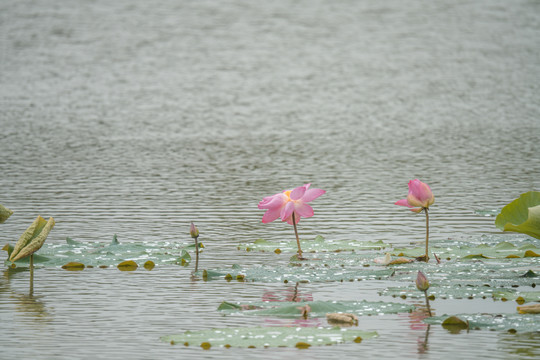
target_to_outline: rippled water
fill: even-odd
[[[300,223],[300,237],[310,238],[319,234],[328,239],[379,240],[401,246],[423,240],[423,220],[392,204],[406,195],[408,179],[417,177],[431,185],[437,200],[431,211],[432,241],[450,238],[480,241],[482,235],[497,232],[492,214],[523,192],[540,188],[540,3],[533,1],[299,1],[246,2],[238,1],[154,2],[138,1],[4,1],[0,5],[0,202],[16,212],[1,228],[3,242],[14,242],[37,215],[53,216],[58,222],[46,242],[62,244],[67,236],[80,241],[109,242],[115,233],[121,242],[164,241],[189,243],[189,221],[196,221],[206,248],[202,262],[208,268],[241,264],[286,263],[289,254],[275,255],[238,252],[235,245],[260,238],[293,240],[292,229],[284,223],[262,224],[257,204],[264,196],[308,182],[328,192],[314,202],[315,216]],[[202,356],[200,349],[175,347],[159,342],[160,336],[192,329],[264,324],[265,319],[221,316],[215,309],[220,302],[258,300],[266,290],[282,290],[286,284],[235,283],[190,281],[190,269],[160,265],[151,272],[122,273],[114,269],[88,269],[77,274],[49,267],[36,270],[34,296],[28,296],[28,272],[4,272],[0,285],[0,344],[4,354],[64,359],[78,354],[81,358]],[[483,331],[454,335],[431,325],[427,350],[416,343],[425,337],[426,327],[415,328],[405,315],[361,318],[360,328],[379,331],[380,337],[361,344],[309,349],[309,356],[322,359],[336,354],[392,357],[397,354],[421,358],[539,356],[538,335],[522,336]],[[376,292],[386,285],[375,281],[343,284],[302,284],[302,289],[318,300],[381,299]],[[298,349],[231,350],[204,352],[208,358],[262,357],[279,359],[298,357]],[[445,309],[495,308],[499,312],[515,312],[515,304],[466,301],[442,302],[433,306]]]

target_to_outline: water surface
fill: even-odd
[[[234,1],[158,2],[134,1],[6,1],[0,3],[0,202],[16,212],[1,228],[1,240],[13,243],[38,214],[58,221],[46,243],[63,243],[68,236],[79,241],[109,242],[115,233],[121,242],[164,241],[189,243],[189,221],[196,221],[206,247],[202,262],[206,268],[255,264],[286,263],[290,254],[259,254],[236,251],[236,244],[262,238],[269,240],[294,239],[291,227],[283,223],[262,224],[257,204],[263,197],[308,182],[328,192],[314,202],[315,216],[299,223],[301,238],[321,235],[328,239],[381,240],[401,247],[423,240],[423,219],[392,204],[407,194],[407,181],[417,177],[431,185],[437,199],[431,210],[432,242],[449,238],[481,242],[483,235],[497,233],[492,214],[525,191],[540,190],[540,4],[535,1],[343,1],[276,1],[265,3]],[[192,329],[264,324],[265,319],[224,317],[215,310],[221,301],[259,300],[265,291],[280,290],[290,285],[190,281],[190,268],[158,266],[151,272],[122,273],[114,269],[88,269],[77,274],[50,267],[36,270],[34,296],[28,296],[28,272],[4,272],[0,285],[1,346],[8,355],[54,358],[109,358],[113,356],[202,356],[199,349],[175,347],[158,342],[160,336]],[[539,356],[538,335],[515,335],[484,331],[453,335],[431,325],[427,350],[416,342],[425,339],[426,326],[413,327],[405,314],[361,319],[360,328],[379,331],[380,338],[363,343],[308,350],[312,358],[357,354],[427,358]],[[381,299],[376,292],[387,285],[374,281],[343,284],[303,284],[301,289],[317,300]],[[231,350],[205,352],[206,357],[297,358],[298,349]],[[439,302],[437,311],[493,308],[494,312],[515,312],[515,305],[488,301],[478,304],[474,301]]]

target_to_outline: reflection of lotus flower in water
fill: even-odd
[[[298,290],[298,282],[295,287],[288,287],[284,290],[268,291],[263,294],[262,299],[263,301],[272,302],[283,302],[287,301],[292,302],[300,302],[313,301],[313,297],[311,293],[303,293]]]
[[[49,233],[55,225],[55,221],[51,216],[48,221],[47,221],[39,215],[32,224],[21,236],[15,246],[10,256],[9,260],[13,262],[31,255],[40,249],[45,241]]]
[[[258,203],[258,208],[267,210],[263,216],[262,223],[269,223],[279,218],[294,226],[295,233],[298,247],[298,252],[299,258],[302,258],[302,253],[296,225],[302,217],[310,217],[314,215],[314,211],[307,203],[317,198],[325,193],[325,190],[314,188],[309,189],[311,184],[306,184],[291,190],[287,190],[271,196],[265,197]]]
[[[13,213],[13,211],[7,208],[0,204],[0,223],[4,223]]]

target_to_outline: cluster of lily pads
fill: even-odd
[[[275,256],[285,253],[297,252],[289,260],[289,267],[280,267],[263,265],[247,267],[235,263],[228,268],[199,270],[199,252],[204,246],[198,240],[200,230],[191,222],[190,233],[196,244],[183,245],[169,242],[120,243],[115,236],[109,244],[85,243],[67,238],[65,243],[41,247],[54,224],[54,219],[45,220],[39,216],[14,246],[8,244],[4,248],[8,253],[7,266],[14,267],[37,263],[43,266],[60,266],[67,270],[81,270],[85,268],[117,266],[119,270],[134,271],[141,263],[149,271],[157,264],[189,266],[192,260],[190,252],[195,252],[195,269],[192,276],[207,281],[248,281],[291,284],[336,281],[388,280],[401,285],[381,289],[379,295],[397,298],[423,298],[427,306],[421,308],[397,302],[378,302],[358,301],[326,302],[294,296],[280,301],[264,300],[259,302],[243,303],[223,302],[217,310],[227,315],[238,313],[255,316],[307,319],[325,318],[331,327],[287,327],[231,328],[190,331],[176,335],[165,336],[161,339],[172,344],[195,345],[207,349],[214,347],[261,347],[294,346],[301,348],[347,342],[358,342],[377,336],[376,332],[357,330],[353,328],[358,322],[358,316],[418,311],[426,313],[424,322],[428,324],[440,324],[452,330],[485,328],[518,332],[538,331],[538,318],[540,311],[540,291],[535,289],[540,277],[540,249],[528,239],[518,238],[514,242],[500,241],[497,235],[486,235],[478,245],[450,239],[437,242],[436,246],[429,247],[429,223],[428,210],[435,200],[429,186],[416,179],[409,182],[409,193],[406,199],[400,200],[395,204],[409,207],[415,213],[425,212],[426,218],[426,238],[424,247],[396,248],[382,241],[356,241],[324,239],[321,235],[309,240],[299,238],[297,225],[302,217],[306,218],[314,215],[313,210],[307,203],[324,194],[324,190],[312,188],[308,184],[264,198],[258,208],[266,210],[262,222],[268,223],[280,218],[294,227],[296,245],[286,241],[275,242],[259,239],[250,243],[238,244],[238,250],[265,252]],[[522,195],[502,209],[494,222],[500,230],[520,232],[540,240],[540,192],[531,191]],[[457,314],[433,316],[429,303],[429,299],[476,299],[517,301],[516,314],[497,315]],[[12,211],[0,205],[0,224],[11,215]],[[435,261],[430,261],[429,254],[433,254]],[[41,248],[39,255],[34,253]]]

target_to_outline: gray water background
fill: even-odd
[[[423,220],[392,204],[407,194],[407,181],[417,177],[431,186],[437,199],[431,210],[432,241],[450,238],[475,240],[498,233],[492,214],[525,191],[540,190],[540,1],[271,1],[29,1],[0,1],[0,202],[16,212],[1,228],[2,243],[14,242],[37,215],[53,216],[57,223],[46,243],[63,243],[68,236],[79,241],[109,242],[115,233],[121,242],[162,241],[189,243],[189,221],[197,222],[205,246],[203,267],[214,268],[235,264],[286,264],[289,255],[247,253],[236,250],[236,244],[262,238],[270,240],[294,239],[291,227],[284,223],[262,224],[257,204],[262,197],[309,182],[328,191],[314,202],[315,216],[301,221],[299,229],[302,239],[321,235],[328,239],[381,240],[401,247],[423,240]],[[160,265],[154,270],[122,273],[114,269],[88,269],[78,274],[44,267],[36,272],[34,297],[28,296],[28,273],[5,274],[0,281],[0,346],[5,355],[48,359],[133,357],[298,358],[298,349],[207,351],[160,343],[159,336],[214,327],[265,325],[261,319],[222,316],[215,310],[221,301],[259,300],[265,291],[286,289],[286,284],[191,282],[188,269]],[[360,344],[309,349],[309,357],[320,359],[336,356],[452,358],[539,356],[538,339],[484,331],[452,336],[441,328],[430,328],[430,348],[422,353],[416,344],[425,334],[408,327],[407,319],[397,316],[362,318],[360,329],[377,330],[381,337]],[[378,300],[382,283],[356,283],[344,284],[301,284],[317,300]],[[515,312],[515,305],[470,301],[439,303],[439,308],[481,310],[492,306],[503,312]]]

